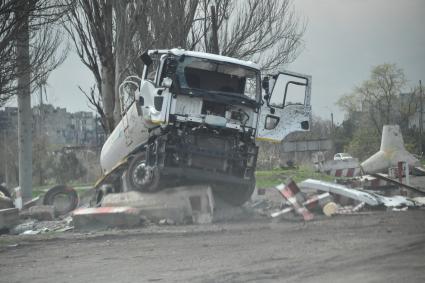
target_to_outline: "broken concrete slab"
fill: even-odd
[[[0,196],[0,209],[14,208],[14,205],[12,199],[8,197],[1,195]]]
[[[5,209],[0,209],[0,230],[9,229],[15,226],[19,223],[19,209],[17,208],[9,208]]]
[[[99,207],[97,208],[81,208],[76,210],[72,213],[73,225],[76,230],[91,230],[111,228],[130,228],[138,226],[142,223],[142,219],[141,214],[139,209],[132,207]]]
[[[214,199],[210,186],[194,185],[196,186],[185,186],[168,189],[154,193],[145,193],[134,191],[107,195],[103,198],[101,206],[108,207],[125,206],[139,208],[142,214],[149,219],[157,222],[163,219],[170,219],[178,224],[189,223],[195,223],[200,224],[207,223],[211,223],[213,219],[214,203]]]
[[[33,206],[28,209],[28,210],[20,212],[20,217],[23,218],[30,218],[35,219],[41,221],[49,221],[54,220],[56,215],[54,206],[49,206],[43,205],[41,206]]]
[[[22,209],[28,209],[33,206],[37,205],[38,202],[40,202],[40,196],[35,197],[37,198],[33,198],[33,199],[28,201],[23,204]]]

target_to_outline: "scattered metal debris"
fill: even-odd
[[[379,201],[369,193],[356,189],[349,188],[343,185],[317,180],[311,179],[307,179],[299,184],[302,189],[306,188],[320,191],[329,192],[335,194],[344,196],[362,202],[364,202],[369,205],[374,206],[379,205]]]

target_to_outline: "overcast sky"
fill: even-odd
[[[409,87],[417,84],[419,79],[425,80],[425,0],[294,0],[294,4],[299,15],[307,20],[308,24],[306,33],[304,38],[305,46],[303,51],[296,61],[286,68],[290,70],[313,75],[312,100],[313,114],[329,119],[331,112],[335,113],[335,121],[340,122],[344,116],[334,104],[341,95],[351,92],[354,87],[369,77],[370,71],[373,66],[384,63],[395,63],[404,70],[409,81]],[[48,82],[48,102],[58,106],[65,107],[70,111],[88,110],[86,99],[78,89],[78,85],[87,90],[94,82],[92,75],[75,54],[71,53],[66,62],[51,75]]]

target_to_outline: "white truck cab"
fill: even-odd
[[[114,185],[114,191],[133,190],[154,191],[162,187],[176,185],[182,183],[209,183],[219,195],[234,204],[241,204],[249,198],[255,186],[255,169],[258,152],[257,140],[280,142],[289,134],[296,131],[308,131],[310,126],[311,110],[310,104],[311,88],[311,76],[284,71],[262,78],[259,66],[255,63],[218,55],[177,49],[168,50],[152,50],[140,56],[145,65],[142,77],[131,76],[120,85],[120,98],[122,118],[103,146],[101,154],[101,166],[105,175],[98,184],[109,183]]]

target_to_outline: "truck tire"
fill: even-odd
[[[8,189],[0,185],[0,195],[4,195],[6,197],[11,198],[11,195]]]
[[[146,165],[146,154],[147,153],[143,152],[136,155],[131,161],[128,167],[126,177],[131,190],[144,191],[149,192],[153,192],[157,190],[159,186],[159,172],[157,167],[150,167]],[[149,174],[150,176],[145,175]]]
[[[57,215],[64,215],[76,209],[79,202],[79,198],[77,193],[75,189],[69,186],[63,185],[56,185],[47,191],[47,192],[44,196],[43,201],[43,205],[50,205],[54,206],[56,211]]]
[[[252,183],[247,185],[223,185],[213,186],[214,195],[218,197],[228,203],[234,206],[241,206],[250,199],[253,192],[255,188],[255,178]]]

